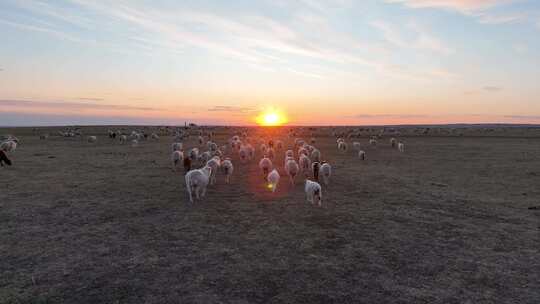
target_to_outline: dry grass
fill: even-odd
[[[256,163],[242,165],[235,158],[235,173],[230,186],[225,185],[223,175],[219,176],[217,185],[209,189],[206,199],[191,206],[184,190],[183,174],[170,171],[169,156],[171,138],[162,138],[159,143],[145,142],[136,148],[110,143],[102,128],[88,131],[100,134],[97,144],[55,137],[43,142],[23,128],[14,132],[23,142],[12,156],[15,166],[0,168],[0,303],[397,303],[538,303],[540,296],[539,221],[540,211],[527,208],[540,205],[540,139],[512,137],[406,137],[406,154],[391,150],[386,140],[376,149],[366,148],[369,160],[360,162],[352,151],[345,155],[338,154],[332,137],[318,137],[318,147],[335,168],[331,185],[323,190],[323,209],[306,204],[301,181],[291,188],[284,176],[274,196],[265,188]],[[278,167],[282,173],[283,153],[279,153]]]

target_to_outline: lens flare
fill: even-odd
[[[263,112],[257,117],[256,116],[256,121],[258,125],[263,126],[280,126],[286,123],[287,123],[287,121],[286,117],[283,113],[279,111],[274,109],[270,109]]]

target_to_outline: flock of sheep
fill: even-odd
[[[321,151],[316,147],[316,139],[312,137],[309,143],[300,138],[295,138],[289,149],[285,150],[285,145],[283,141],[272,137],[250,136],[246,131],[238,133],[227,140],[226,144],[220,146],[212,140],[214,136],[212,132],[205,133],[201,130],[197,130],[197,139],[196,146],[189,149],[184,149],[184,142],[190,135],[186,130],[160,129],[160,134],[174,134],[174,141],[171,146],[172,150],[171,159],[172,170],[176,172],[182,165],[185,173],[186,188],[190,202],[194,203],[194,196],[198,200],[205,196],[208,186],[216,184],[216,175],[221,171],[225,176],[226,184],[230,183],[232,174],[235,172],[232,157],[245,164],[254,161],[259,155],[258,166],[261,171],[262,177],[266,180],[269,190],[275,193],[281,178],[277,164],[277,153],[284,153],[283,172],[288,178],[292,186],[299,177],[304,180],[307,201],[313,204],[322,205],[322,190],[321,183],[328,186],[332,172],[331,164],[323,160]],[[143,131],[131,131],[128,136],[120,130],[114,131],[108,130],[108,137],[112,140],[119,140],[119,144],[126,144],[130,139],[132,148],[138,146],[139,142],[147,139],[158,141],[160,137],[157,133],[148,134]],[[8,136],[0,145],[0,164],[13,164],[7,155],[15,150],[19,141],[16,137]],[[342,134],[335,134],[338,152],[347,153],[349,145]],[[77,137],[84,138],[81,130],[68,130],[59,133],[60,137]],[[361,143],[356,141],[351,144],[361,160],[366,160],[366,152],[361,149]],[[404,153],[404,143],[391,137],[389,145]],[[376,147],[380,136],[372,136],[369,141],[369,146]],[[96,135],[86,136],[87,143],[96,143],[98,139]],[[290,130],[286,137],[293,139],[296,134]],[[48,134],[41,134],[39,139],[48,139]],[[259,154],[255,148],[258,147]]]

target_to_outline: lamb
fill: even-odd
[[[197,160],[199,157],[199,149],[197,148],[192,148],[189,152],[189,158],[193,161]]]
[[[183,149],[183,143],[181,142],[176,142],[171,145],[172,149],[172,151],[182,151]]]
[[[213,157],[213,158],[209,160],[206,164],[206,167],[210,167],[212,170],[211,169],[210,180],[210,184],[213,185],[215,184],[216,180],[216,174],[221,164],[219,157]]]
[[[232,174],[234,170],[234,167],[230,158],[226,158],[222,163],[222,167],[226,177],[226,183],[229,184],[230,182],[230,177]]]
[[[398,148],[399,152],[402,152],[403,154],[405,147],[403,142],[399,142],[398,144]]]
[[[172,167],[173,171],[177,172],[177,168],[178,164],[183,162],[184,156],[182,151],[173,151],[171,157]]]
[[[299,166],[295,160],[293,159],[289,159],[286,163],[285,167],[286,171],[290,178],[291,184],[294,185],[294,180],[296,176],[299,172],[300,170]]]
[[[270,171],[272,168],[273,170],[273,165],[271,160],[265,156],[264,156],[259,163],[259,166],[262,171],[263,171],[263,175],[266,177]]]
[[[307,201],[312,203],[313,204],[317,203],[319,207],[322,206],[322,190],[320,184],[316,182],[308,180],[306,180],[305,187],[305,191],[307,199]]]
[[[10,159],[9,159],[4,151],[5,150],[0,150],[0,166],[4,167],[4,163],[5,163],[10,166],[12,165],[12,163]]]
[[[319,170],[319,176],[322,176],[323,181],[325,185],[327,185],[329,184],[329,180],[332,172],[332,169],[329,163],[323,162],[320,167]]]
[[[200,199],[200,198],[205,196],[207,187],[212,173],[212,167],[206,166],[201,169],[192,170],[187,173],[185,177],[186,184],[186,188],[188,192],[191,204],[193,202],[193,198],[192,193],[195,192],[196,199]]]
[[[88,136],[87,138],[87,142],[90,143],[95,143],[97,141],[97,137],[95,136]]]
[[[306,177],[309,176],[309,173],[311,165],[311,161],[306,155],[302,154],[299,159],[299,165],[302,171]]]
[[[267,176],[267,181],[269,182],[269,186],[272,190],[272,192],[275,192],[276,189],[280,179],[280,176],[277,170],[275,169],[273,169]]]
[[[360,150],[358,153],[358,157],[362,160],[366,160],[366,155],[365,151]]]

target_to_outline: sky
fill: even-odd
[[[394,124],[492,123],[540,124],[540,0],[266,0],[190,1],[174,0],[132,1],[70,0],[43,1],[1,0],[0,6],[0,126],[88,124],[175,124],[252,125],[260,113],[274,109],[285,114],[290,125],[371,125]]]

